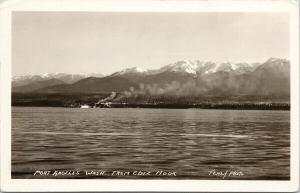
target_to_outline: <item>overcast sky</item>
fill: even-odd
[[[109,74],[122,69],[136,66],[146,69],[157,68],[181,60],[190,60],[197,59],[205,61],[226,62],[262,62],[271,57],[289,58],[289,19],[287,14],[281,13],[127,13],[47,12],[18,12],[13,14],[12,49],[13,75],[36,74],[41,74],[46,72],[85,73],[99,72]]]

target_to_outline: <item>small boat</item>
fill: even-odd
[[[88,105],[81,105],[81,108],[90,108],[90,106]]]

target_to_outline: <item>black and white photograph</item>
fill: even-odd
[[[11,11],[11,54],[10,99],[11,129],[10,134],[11,144],[10,173],[11,179],[20,179],[127,180],[158,180],[162,182],[172,180],[257,181],[272,181],[287,182],[291,180],[291,155],[292,137],[291,110],[296,103],[292,102],[292,66],[299,63],[293,63],[291,35],[291,13],[282,11],[230,11],[194,12],[182,11],[157,11],[153,12],[133,11],[21,11]]]

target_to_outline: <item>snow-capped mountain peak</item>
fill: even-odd
[[[264,63],[265,64],[276,65],[283,66],[284,67],[288,62],[289,64],[289,61],[285,59],[275,58],[273,57],[271,58]]]
[[[232,72],[237,71],[235,72],[242,73],[252,71],[253,68],[254,70],[254,65],[253,67],[247,63],[233,63],[227,62],[223,63],[205,62],[197,60],[183,60],[165,66],[159,69],[156,73],[167,71],[178,72],[186,73],[195,75],[198,74],[209,74],[218,72],[222,71],[223,72]]]
[[[150,75],[154,75],[166,72],[174,72],[186,75],[191,75],[195,77],[204,75],[208,75],[219,72],[225,72],[231,74],[236,75],[259,71],[260,70],[278,71],[279,72],[284,71],[287,75],[289,71],[289,61],[285,59],[273,58],[269,58],[266,62],[262,63],[232,63],[228,62],[222,63],[216,63],[207,61],[193,60],[182,60],[169,64],[158,69],[146,70],[136,67],[127,68],[118,72],[112,74],[111,76],[122,76],[131,75],[127,77],[138,75],[137,76],[141,75],[145,76]],[[34,81],[42,81],[52,79],[58,79],[68,84],[76,83],[75,82],[84,78],[92,77],[96,77],[98,78],[107,76],[101,73],[79,74],[72,74],[60,73],[56,72],[54,73],[44,73],[39,75],[35,75],[13,76],[12,79],[14,85],[17,86],[24,85]]]
[[[56,73],[45,73],[38,75],[26,75],[14,76],[12,77],[12,81],[14,86],[20,86],[36,81],[43,81],[53,79],[57,79],[69,84],[73,83],[81,79],[89,77],[102,77],[106,76],[102,73],[98,73],[84,74],[71,74],[55,72]]]
[[[274,63],[283,62],[287,62],[287,60],[286,59],[282,59],[274,57],[269,58],[266,62],[267,63]]]
[[[135,67],[134,69],[135,71],[140,73],[148,71],[141,68]]]
[[[201,65],[201,62],[197,60],[194,61],[190,60],[184,60],[174,63],[170,64],[161,68],[160,67],[160,71],[167,71],[178,72],[182,72],[192,74],[196,74],[200,65]]]
[[[81,76],[88,77],[96,77],[100,78],[106,76],[104,73],[88,73],[90,74],[83,75]],[[73,76],[74,76],[74,75],[73,74]],[[75,76],[76,76],[76,75],[75,74]]]
[[[148,71],[138,67],[130,67],[132,68],[127,68],[115,73],[112,74],[115,75],[122,75],[129,74],[144,73]]]
[[[49,73],[45,73],[41,75],[42,78],[46,78],[50,76],[50,74]]]

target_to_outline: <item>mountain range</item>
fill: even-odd
[[[103,77],[106,75],[102,73],[81,74],[75,74],[59,73],[55,72],[57,73],[45,73],[41,75],[29,75],[13,76],[12,79],[12,85],[13,87],[22,86],[29,84],[33,82],[48,80],[53,79],[58,79],[62,81],[67,84],[71,84],[76,82],[82,79],[90,77],[99,77],[97,78]]]
[[[137,67],[125,69],[106,76],[102,73],[85,75],[75,75],[59,73],[28,76],[20,76],[12,78],[12,92],[16,93],[103,93],[116,92],[123,93],[127,96],[148,95],[171,95],[182,96],[215,95],[219,96],[238,95],[284,96],[289,97],[290,91],[290,63],[287,59],[271,58],[263,63],[231,63],[227,62],[223,63],[205,62],[199,60],[179,61],[162,67],[158,69],[146,70]]]

